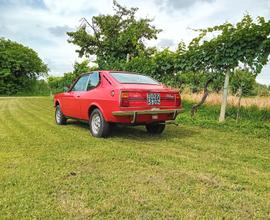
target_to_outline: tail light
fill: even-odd
[[[129,98],[128,100],[129,96],[128,92],[121,92],[120,99],[120,106],[123,107],[128,107],[129,105]]]
[[[181,98],[180,93],[176,93],[175,96],[175,102],[176,106],[180,106],[181,104]]]

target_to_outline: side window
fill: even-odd
[[[94,73],[90,74],[88,83],[87,88],[87,90],[90,90],[94,88],[98,85],[100,81],[100,77],[99,72],[92,72]]]
[[[89,75],[84,75],[76,82],[77,83],[73,86],[72,91],[86,91],[86,86],[88,81]]]

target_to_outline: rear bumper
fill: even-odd
[[[167,114],[173,114],[173,121],[179,113],[183,112],[183,109],[153,109],[151,110],[143,110],[125,111],[116,111],[112,112],[112,115],[115,116],[133,116],[132,119],[131,123],[135,123],[137,115],[150,115]]]

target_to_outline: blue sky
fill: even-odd
[[[75,51],[76,47],[68,42],[66,32],[74,30],[79,24],[79,20],[83,17],[90,18],[94,15],[106,13],[112,13],[112,0],[101,0],[97,1],[83,0],[0,0],[0,37],[4,37],[19,42],[32,48],[38,52],[40,56],[48,65],[50,69],[50,74],[55,75],[62,75],[64,72],[71,71],[75,61],[80,61]],[[147,42],[148,45],[157,46],[160,48],[167,47],[174,49],[180,40],[184,40],[187,44],[197,34],[190,29],[195,28],[202,28],[223,23],[227,21],[234,23],[240,20],[244,13],[248,12],[255,17],[259,15],[270,19],[270,0],[264,0],[205,0],[118,0],[119,3],[129,7],[134,6],[139,8],[138,17],[145,17],[154,18],[154,25],[164,30],[158,35],[158,39]],[[257,78],[258,82],[270,85],[270,63],[264,67],[262,72]]]

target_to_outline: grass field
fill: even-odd
[[[177,127],[172,125],[167,127],[166,133],[158,137],[147,135],[143,128],[118,128],[113,132],[111,137],[106,139],[96,139],[90,136],[87,125],[73,121],[69,122],[67,126],[57,126],[54,122],[54,111],[51,98],[36,98],[0,98],[0,219],[22,219],[27,218],[52,219],[73,218],[84,219],[88,218],[107,219],[137,218],[146,219],[175,219],[180,218],[231,219],[270,218],[270,140],[269,136],[259,138],[245,134],[201,127],[188,124],[183,124]]]

